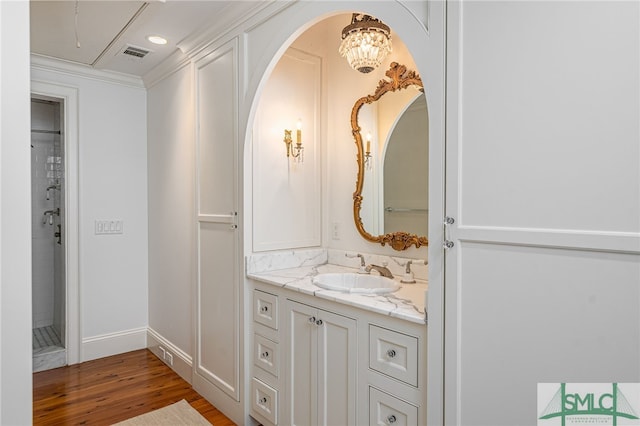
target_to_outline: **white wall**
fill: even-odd
[[[192,303],[195,275],[195,157],[193,95],[193,70],[191,65],[186,65],[173,74],[148,89],[148,128],[149,236],[149,327],[187,354],[193,355],[192,337],[193,331]]]
[[[146,328],[148,319],[147,262],[147,221],[146,92],[140,82],[121,79],[117,75],[106,81],[107,73],[95,74],[83,67],[73,68],[49,68],[40,65],[32,67],[32,80],[78,88],[79,98],[79,195],[79,244],[80,248],[79,275],[81,318],[80,330],[82,340],[81,361],[139,348],[146,345]],[[122,235],[95,235],[95,220],[123,220],[123,231]]]
[[[31,259],[30,202],[30,148],[28,143],[30,136],[29,49],[29,4],[25,2],[13,2],[1,1],[0,6],[0,313],[0,424],[15,425],[30,424],[32,420],[31,333]]]
[[[451,235],[457,244],[447,255],[445,368],[445,419],[448,424],[479,425],[537,424],[537,382],[640,382],[640,126],[640,5],[636,2],[467,2],[449,7],[448,38],[447,213],[457,219]]]
[[[253,197],[253,251],[321,246],[321,180],[320,175],[322,136],[321,126],[322,110],[322,62],[319,56],[295,49],[290,49],[281,58],[271,74],[262,94],[253,129],[252,151]],[[299,119],[301,124],[300,135],[303,151],[303,163],[298,163],[294,157],[298,131],[296,126]],[[291,132],[290,157],[286,155],[286,145],[283,141],[285,128]]]

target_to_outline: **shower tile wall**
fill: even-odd
[[[57,238],[53,235],[58,229],[58,225],[62,226],[61,219],[64,213],[64,205],[61,195],[63,187],[63,161],[60,135],[32,132],[31,142],[32,148],[32,239],[33,329],[49,326],[54,326],[60,334],[64,332],[64,283],[62,265],[62,245],[57,243]],[[60,104],[50,103],[32,102],[32,129],[60,131]],[[46,211],[54,211],[60,207],[60,215],[44,216]],[[53,185],[61,189],[53,189]]]

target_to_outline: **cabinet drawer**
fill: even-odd
[[[279,354],[279,348],[278,344],[258,334],[254,334],[254,350],[253,361],[255,365],[270,373],[277,378],[278,376]]]
[[[411,385],[418,387],[418,338],[376,326],[370,324],[369,333],[370,348],[369,353],[369,367],[374,370],[390,376]]]
[[[390,426],[388,425],[397,426],[417,426],[418,422],[418,408],[413,405],[392,396],[370,386],[369,391],[370,420],[369,425]]]
[[[256,378],[252,378],[251,391],[251,406],[252,410],[266,418],[269,421],[275,425],[277,422],[278,391],[272,388]]]
[[[254,311],[253,313],[254,321],[278,331],[278,317],[277,313],[278,307],[278,301],[277,296],[258,290],[254,290]]]

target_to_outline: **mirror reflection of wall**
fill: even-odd
[[[415,85],[404,90],[386,93],[375,103],[363,105],[358,115],[358,121],[365,136],[371,130],[372,137],[371,144],[374,166],[365,172],[362,208],[360,214],[364,227],[369,233],[376,235],[397,232],[407,232],[418,235],[428,235],[428,117],[425,96]]]
[[[428,235],[428,128],[427,107],[424,94],[420,94],[409,106],[397,121],[388,140],[384,157],[383,179],[384,233],[388,233],[407,230],[418,235]]]
[[[383,151],[381,148],[378,120],[378,107],[376,103],[363,105],[358,115],[358,122],[362,129],[363,137],[371,136],[369,145],[372,156],[370,160],[373,164],[370,168],[365,170],[365,174],[362,193],[363,198],[360,214],[363,224],[366,230],[374,235],[382,234],[382,228],[381,221],[383,220],[382,199],[382,187],[380,186],[382,170],[381,161]]]

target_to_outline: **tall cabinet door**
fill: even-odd
[[[349,425],[356,424],[356,372],[357,368],[356,351],[356,320],[289,300],[286,309],[288,319],[287,370],[288,374],[287,395],[285,404],[286,416],[284,424],[299,425]]]
[[[356,372],[357,368],[355,341],[356,343],[356,325],[355,320],[325,311],[319,311],[317,323],[318,337],[318,425],[351,425],[356,424]]]
[[[239,238],[237,228],[238,183],[237,123],[237,49],[235,41],[224,46],[196,62],[195,74],[197,149],[197,255],[196,324],[196,343],[194,365],[194,387],[212,401],[225,406],[225,393],[234,401],[239,401],[239,256]]]
[[[289,373],[287,390],[288,394],[286,407],[288,411],[286,414],[289,419],[286,423],[293,425],[312,425],[316,417],[317,385],[317,374],[316,370],[317,358],[317,327],[315,323],[317,319],[317,309],[291,301],[287,301],[287,309],[289,333],[289,343],[287,349],[287,369]]]
[[[476,424],[499,426],[536,423],[539,410],[553,406],[559,382],[582,383],[640,382],[640,165],[639,126],[640,2],[447,2],[447,62],[446,215],[454,218],[445,233],[452,244],[446,251],[444,314],[445,420],[439,424],[463,425]],[[599,397],[601,391],[582,388],[581,392]],[[433,324],[430,311],[429,341],[431,345]],[[434,285],[429,279],[429,304]]]

